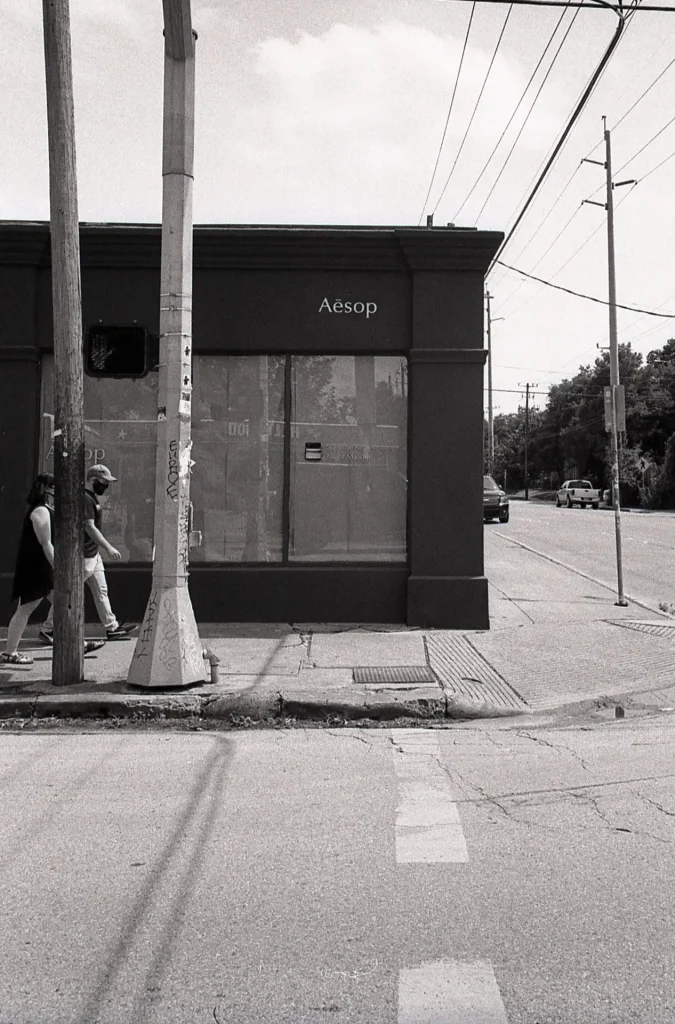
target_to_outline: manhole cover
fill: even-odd
[[[370,666],[366,667],[354,667],[353,672],[353,683],[368,684],[376,684],[392,686],[399,685],[438,685],[438,681],[433,671],[427,666]]]
[[[644,634],[671,639],[675,639],[675,625],[670,625],[657,622],[650,622],[638,620],[611,620],[612,624]]]

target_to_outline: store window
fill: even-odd
[[[192,504],[194,529],[202,533],[202,546],[191,548],[190,561],[198,563],[406,561],[407,362],[400,356],[262,356],[196,356],[194,360]],[[118,479],[106,497],[105,534],[128,562],[151,562],[152,553],[157,387],[156,373],[142,379],[124,380],[84,377],[86,465],[104,462]],[[53,468],[53,357],[43,358],[42,391],[43,426],[40,459],[43,470]]]
[[[407,363],[399,356],[293,356],[291,360],[290,561],[406,561],[407,439]]]
[[[194,360],[192,427],[194,468],[191,478],[191,498],[194,510],[193,527],[203,534],[203,546],[191,549],[191,562],[279,562],[283,552],[282,521],[284,461],[284,357],[263,356],[197,356]]]

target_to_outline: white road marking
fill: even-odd
[[[398,1024],[509,1024],[493,970],[488,962],[451,962],[440,961],[427,963],[413,969],[404,969],[399,972],[398,1003]]]
[[[468,853],[457,806],[451,793],[448,776],[442,765],[438,736],[431,730],[392,730],[394,767],[399,781],[399,796],[395,827],[396,863],[468,863]]]

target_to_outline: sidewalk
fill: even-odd
[[[180,691],[130,689],[125,682],[136,639],[112,642],[85,660],[85,681],[78,686],[56,689],[51,684],[51,650],[36,640],[38,626],[31,627],[21,648],[36,659],[30,668],[0,666],[0,717],[197,717],[230,721],[289,718],[312,719],[465,719],[527,715],[586,700],[649,692],[647,703],[675,705],[675,620],[635,605],[619,609],[610,590],[525,552],[506,555],[495,548],[489,560],[491,631],[458,632],[386,626],[299,624],[200,624],[201,643],[218,657],[217,679]],[[99,630],[93,626],[86,635],[95,637]]]

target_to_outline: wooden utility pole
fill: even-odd
[[[615,266],[613,190],[617,187],[636,183],[634,179],[618,182],[612,181],[611,148],[611,140],[605,117],[603,117],[605,152],[605,162],[587,159],[583,161],[604,167],[606,174],[606,203],[601,203],[591,200],[585,200],[586,203],[603,206],[607,214],[608,266],[609,346],[611,401],[612,495],[615,518],[615,538],[617,573],[617,598],[616,605],[624,607],[628,605],[624,592],[621,527],[619,453],[619,427],[617,413],[617,393],[620,382],[619,373],[618,344],[616,301],[616,275]]]
[[[151,593],[127,678],[129,684],[145,688],[187,687],[206,678],[202,648],[188,589],[190,502],[192,363],[192,270],[193,234],[192,203],[194,138],[195,35],[192,30],[190,0],[163,0],[165,35],[163,138],[163,187],[160,319],[160,356],[157,424],[153,573]]]
[[[79,684],[83,677],[84,626],[83,560],[84,488],[83,362],[80,263],[69,6],[68,0],[43,0],[43,23],[45,58],[49,156],[51,251],[55,381],[54,434],[55,507],[54,630],[52,681],[55,686]]]
[[[524,454],[524,478],[525,500],[529,500],[529,482],[528,459],[529,437],[529,401],[530,389],[537,386],[535,383],[527,382],[523,385],[519,384],[520,388],[524,386],[526,390],[525,413],[525,431]]]
[[[493,364],[492,349],[492,324],[499,320],[503,320],[503,317],[499,317],[493,318],[491,314],[491,299],[494,297],[488,292],[486,293],[487,333],[487,346],[488,354],[487,358],[488,376],[488,462],[487,472],[491,476],[494,471],[494,430],[493,385],[492,368]]]
[[[491,312],[491,294],[487,290],[486,295],[487,331],[487,344],[488,392],[488,447],[487,470],[488,474],[492,476],[494,461],[494,436],[493,413],[492,370],[492,334],[491,327],[492,323]]]

